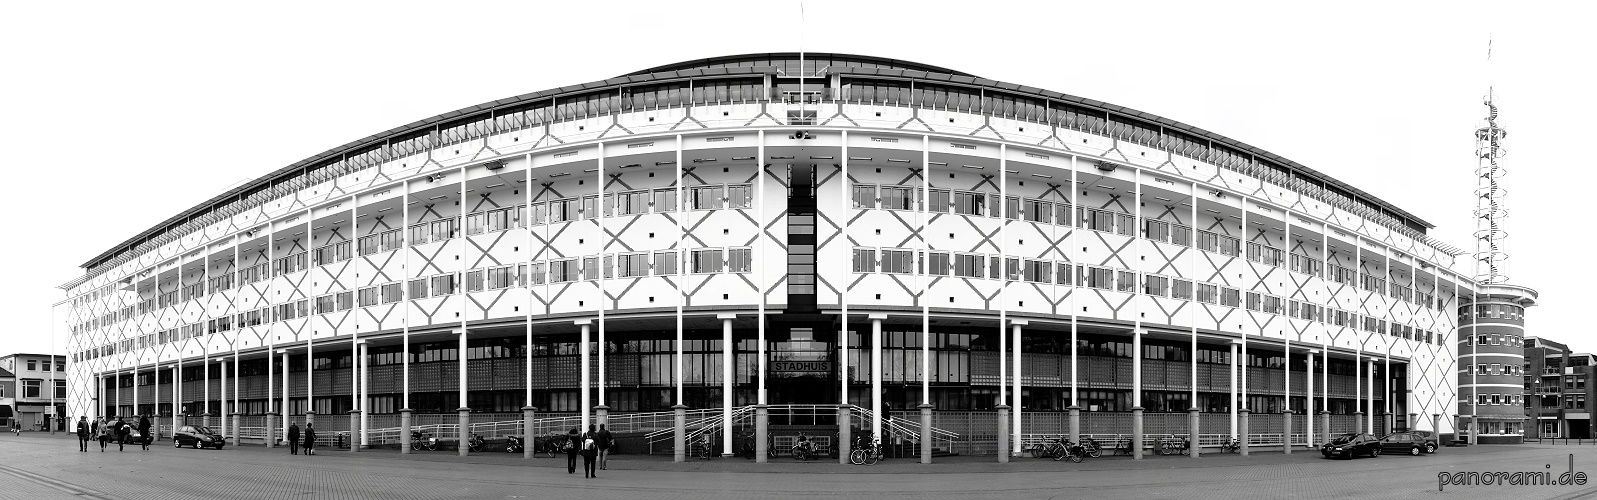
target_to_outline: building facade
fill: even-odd
[[[15,396],[16,386],[14,374],[3,368],[0,368],[0,429],[10,429],[15,421],[16,414],[15,401]]]
[[[1544,338],[1528,337],[1524,339],[1525,362],[1523,372],[1525,413],[1530,420],[1526,423],[1525,434],[1526,438],[1565,438],[1592,439],[1592,416],[1597,405],[1597,388],[1588,387],[1597,368],[1597,357],[1589,353],[1573,352],[1564,344]]]
[[[13,411],[13,416],[23,429],[46,430],[46,423],[54,425],[58,430],[62,429],[60,418],[66,414],[68,396],[68,380],[65,355],[26,354],[20,353],[0,357],[0,368],[9,372],[14,378],[14,392],[9,388],[7,393],[0,396],[12,398],[10,405]]]
[[[752,405],[854,405],[817,424],[877,430],[885,407],[943,430],[997,411],[999,428],[959,429],[971,452],[1015,451],[1037,434],[1201,434],[1204,443],[1239,434],[1257,442],[1319,442],[1326,433],[1415,427],[1452,435],[1458,416],[1459,298],[1473,294],[1470,277],[1452,271],[1460,251],[1426,237],[1428,223],[1359,189],[1279,156],[1183,123],[1114,105],[905,61],[833,54],[757,54],[686,62],[462,109],[349,143],[222,194],[84,263],[85,275],[63,286],[71,339],[72,414],[154,414],[240,426],[244,435],[320,414],[319,428],[381,428],[429,414],[478,422],[517,418],[524,407],[588,420],[685,408],[716,413],[728,428]]]

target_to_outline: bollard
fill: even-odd
[[[403,408],[399,410],[401,417],[401,423],[399,431],[400,448],[402,454],[408,454],[412,453],[412,414],[414,410],[409,408]]]
[[[754,438],[755,444],[755,457],[756,463],[768,463],[769,443],[766,437],[769,432],[769,406],[765,404],[759,404],[754,407],[756,413]]]
[[[1199,443],[1200,429],[1200,414],[1201,410],[1197,407],[1189,408],[1189,454],[1191,458],[1199,458],[1201,447]]]
[[[920,434],[921,441],[920,446],[920,455],[922,464],[932,464],[933,436],[932,419],[934,406],[930,404],[923,404],[918,406],[920,410],[921,423],[920,424],[921,429]]]
[[[998,420],[997,451],[998,463],[1008,463],[1010,458],[1009,427],[1009,421],[1008,414],[1010,407],[1006,405],[1001,404],[996,406]]]
[[[1250,410],[1246,408],[1239,409],[1239,436],[1240,448],[1239,453],[1243,456],[1249,456],[1250,441],[1249,436]]]

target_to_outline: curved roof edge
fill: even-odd
[[[770,59],[799,59],[801,52],[773,52],[771,53],[753,53],[713,57],[679,62],[654,67],[621,75],[620,78],[691,69],[707,69],[713,65],[747,60]],[[898,69],[905,69],[970,77],[974,75],[946,68],[904,60],[863,55],[836,53],[804,52],[803,57],[851,59],[892,66]]]
[[[388,138],[494,109],[560,95],[584,92],[603,87],[706,76],[719,76],[731,74],[767,74],[772,69],[768,66],[713,68],[694,67],[704,62],[745,56],[703,59],[657,67],[662,68],[681,68],[645,74],[637,72],[610,79],[566,86],[495,100],[422,119],[350,142],[309,157],[238,186],[150,227],[129,239],[97,255],[80,266],[87,270],[105,262],[119,252],[132,250],[144,240],[243,194],[305,173],[310,167],[341,158],[344,153],[381,144]],[[1177,121],[1118,105],[1037,88],[984,79],[949,70],[930,72],[908,69],[876,68],[850,68],[847,73],[958,82],[1029,95],[1101,109],[1150,122],[1228,146],[1283,165],[1349,192],[1358,198],[1386,208],[1397,214],[1431,228],[1435,226],[1409,212],[1364,191],[1291,160],[1231,138]],[[915,64],[893,59],[841,54],[827,55]]]

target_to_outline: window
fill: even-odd
[[[655,275],[676,275],[678,272],[678,267],[677,252],[673,250],[669,251],[658,251],[654,253],[654,264]]]
[[[1136,273],[1131,271],[1117,271],[1117,291],[1121,292],[1132,293],[1136,293],[1137,284]]]
[[[479,292],[483,290],[484,281],[482,270],[471,270],[466,273],[466,292]]]
[[[560,200],[551,201],[549,205],[549,222],[554,223],[571,221],[576,219],[577,204],[577,200],[573,199],[564,199]]]
[[[65,380],[54,380],[55,398],[60,399],[65,399],[67,396],[67,386]],[[60,367],[58,365],[58,372]]]
[[[353,292],[342,292],[335,295],[339,310],[348,310],[353,308]]]
[[[560,283],[576,281],[579,276],[579,269],[577,259],[566,259],[551,262],[549,281],[552,283]]]
[[[1038,200],[1026,200],[1024,204],[1024,209],[1025,220],[1032,222],[1045,223],[1052,223],[1053,219],[1053,204],[1049,202]]]
[[[894,186],[882,186],[879,191],[880,201],[880,208],[889,210],[914,210],[915,193],[911,188]]]
[[[851,197],[851,206],[854,208],[871,209],[876,207],[876,186],[865,184],[857,184],[853,186]]]
[[[969,278],[983,278],[983,256],[971,254],[955,254],[954,259],[954,275],[958,277]]]
[[[745,209],[750,208],[752,200],[752,189],[750,185],[744,184],[739,185],[731,185],[727,186],[727,199],[731,209]]]
[[[1240,307],[1240,292],[1238,289],[1221,287],[1220,304],[1231,307]]]
[[[930,189],[930,203],[926,210],[935,213],[947,213],[952,203],[950,196],[950,191],[946,190]]]
[[[1144,226],[1145,237],[1148,239],[1161,242],[1168,242],[1170,235],[1170,225],[1166,222],[1158,220],[1149,219],[1145,219]]]
[[[1053,263],[1046,261],[1026,260],[1023,270],[1023,279],[1030,282],[1049,283],[1053,281],[1052,277]]]
[[[399,282],[387,283],[389,284],[382,285],[381,290],[382,301],[385,304],[397,302],[403,299],[401,285]]]
[[[1006,219],[1012,220],[1016,220],[1020,218],[1019,213],[1021,209],[1020,198],[1012,196],[1004,198],[1006,202],[1004,209]]]
[[[335,297],[331,295],[325,295],[327,296],[315,297],[315,309],[314,314],[322,314],[336,312],[336,306]]]
[[[983,208],[986,203],[986,195],[983,193],[971,192],[954,192],[953,208],[956,214],[981,216],[983,213]]]
[[[893,249],[883,249],[881,259],[881,272],[899,274],[914,274],[914,252],[911,250]]]
[[[524,265],[519,264],[515,266],[506,266],[488,269],[486,275],[486,285],[488,289],[500,289],[515,286],[515,281]]]
[[[595,280],[599,279],[599,275],[600,267],[598,257],[594,256],[582,257],[582,264],[581,271],[583,280]]]
[[[945,276],[949,274],[951,264],[949,254],[945,252],[931,252],[929,258],[929,266],[928,275]]]
[[[854,248],[852,254],[851,266],[852,272],[859,273],[868,273],[875,272],[876,268],[874,249],[866,248]]]
[[[412,299],[428,298],[428,281],[425,279],[417,279],[409,282],[408,296]]]
[[[1076,276],[1075,268],[1071,264],[1064,262],[1059,262],[1056,267],[1057,271],[1056,277],[1057,279],[1057,284],[1068,285],[1074,285]]]
[[[1193,281],[1177,279],[1173,280],[1172,293],[1171,297],[1177,299],[1192,300],[1193,296]]]
[[[747,273],[751,272],[752,262],[752,249],[748,248],[732,248],[727,250],[727,267],[728,272],[737,273]]]
[[[701,186],[691,188],[690,199],[690,208],[694,210],[707,210],[720,209],[722,206],[722,186]]]
[[[636,254],[624,254],[620,255],[619,264],[620,267],[619,272],[620,277],[625,278],[645,276],[649,276],[649,269],[648,254],[644,253]]]
[[[630,215],[646,213],[648,209],[649,199],[649,192],[645,191],[635,191],[615,194],[616,202],[616,214],[621,215]]]
[[[41,398],[41,388],[42,380],[34,379],[22,379],[22,398]]]
[[[653,203],[653,211],[656,213],[673,212],[677,210],[677,192],[676,188],[665,188],[654,190]]]
[[[27,360],[27,371],[38,371],[37,364],[37,360]]]
[[[1114,274],[1113,270],[1102,268],[1087,268],[1087,272],[1084,281],[1086,286],[1094,288],[1105,289],[1111,289],[1113,285],[1113,278]]]
[[[1167,295],[1169,279],[1162,276],[1144,275],[1144,294],[1163,297]]]
[[[724,266],[724,258],[722,249],[696,249],[691,251],[691,269],[693,273],[703,274],[706,273],[718,273],[723,272]]]
[[[369,288],[360,289],[358,292],[359,303],[361,307],[366,307],[376,305],[378,304],[378,287],[371,287]]]
[[[545,224],[548,220],[549,207],[547,203],[541,202],[530,204],[529,213],[529,224],[536,225]]]
[[[456,293],[458,286],[458,275],[454,274],[437,275],[431,278],[432,296],[436,297],[439,296],[448,295]]]
[[[1004,263],[1005,267],[1004,272],[1005,279],[1012,280],[1020,280],[1022,276],[1020,261],[1020,259],[1014,258],[1005,258]]]

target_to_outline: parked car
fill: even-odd
[[[173,434],[174,448],[180,448],[187,444],[197,449],[203,447],[212,447],[218,450],[224,449],[225,441],[224,436],[211,430],[210,428],[202,426],[182,426]]]
[[[1383,452],[1396,453],[1404,453],[1417,456],[1422,453],[1434,453],[1438,446],[1434,438],[1430,437],[1419,431],[1408,431],[1389,434],[1380,439]]]
[[[1366,454],[1377,458],[1382,452],[1380,441],[1366,434],[1358,433],[1346,433],[1337,436],[1321,447],[1322,455],[1326,457],[1337,457],[1349,459]]]

